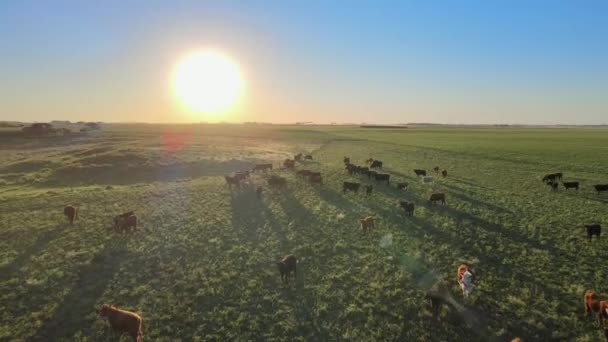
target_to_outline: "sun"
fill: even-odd
[[[180,102],[189,110],[204,115],[212,117],[222,113],[233,107],[241,95],[242,87],[242,78],[238,65],[225,55],[216,51],[199,51],[188,54],[175,65],[172,82],[174,94]]]

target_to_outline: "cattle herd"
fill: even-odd
[[[143,338],[142,329],[142,318],[136,313],[123,310],[104,303],[99,312],[101,317],[107,318],[112,328],[118,332],[129,335],[136,342],[141,342]],[[366,166],[359,166],[351,163],[350,157],[343,157],[345,171],[350,175],[359,175],[375,182],[390,185],[391,175],[381,171],[384,165],[382,161],[371,158],[365,161]],[[602,328],[608,316],[608,301],[602,300],[598,294],[591,290],[587,290],[584,295],[584,306],[586,314],[594,312],[598,323]],[[273,170],[273,163],[257,164],[250,170],[237,172],[223,176],[230,190],[241,189],[241,183],[249,181],[251,173]],[[457,268],[457,284],[461,289],[464,298],[469,297],[474,287],[475,278],[473,269],[469,265],[463,264]],[[453,306],[445,289],[432,288],[425,293],[425,298],[429,300],[433,317],[437,318],[442,305]],[[137,230],[138,218],[132,210],[113,217],[113,227],[115,231],[124,233]],[[296,281],[298,258],[294,255],[285,255],[277,264],[280,276],[282,282],[288,283],[291,274]],[[566,182],[562,181],[563,173],[546,174],[541,180],[554,191],[558,191],[560,182],[566,190],[572,189],[579,190],[579,182],[573,181]],[[303,169],[295,173],[312,184],[323,185],[323,179],[320,172]],[[281,170],[295,170],[296,162],[313,159],[312,155],[304,155],[300,152],[291,159],[283,160]],[[267,179],[268,187],[283,188],[287,186],[287,179],[273,173]],[[376,228],[374,216],[366,216],[360,220],[360,230],[365,234]],[[345,181],[341,184],[343,194],[350,192],[358,193],[362,184],[358,182]],[[78,208],[69,205],[64,208],[63,213],[71,225],[78,217]],[[602,226],[598,224],[584,225],[590,240],[594,235],[600,238]],[[398,204],[408,216],[414,216],[415,204],[401,199]],[[429,196],[429,204],[439,203],[446,204],[446,193],[435,192]],[[424,183],[432,182],[433,178],[427,175],[427,171],[423,169],[414,169],[415,176],[422,177]],[[604,191],[608,191],[608,184],[599,184],[594,186],[598,194]],[[395,184],[398,190],[407,191],[409,184],[405,182],[400,182]],[[366,196],[372,195],[373,185],[365,183],[364,187]],[[432,169],[437,174],[447,177],[447,170],[442,170],[437,166]],[[255,190],[257,197],[261,198],[264,190],[262,186],[257,186]],[[604,329],[605,334],[608,341],[608,329]],[[522,341],[518,337],[511,342]]]

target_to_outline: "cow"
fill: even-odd
[[[426,176],[427,174],[426,170],[420,169],[414,169],[415,174],[418,176]]]
[[[551,187],[551,189],[553,192],[557,192],[558,190],[559,183],[551,181],[551,182],[546,183],[547,186]]]
[[[314,174],[316,175],[311,175],[309,178],[309,182],[312,183],[317,183],[321,185],[323,184],[322,180],[322,176],[320,175],[318,175]]]
[[[404,210],[407,215],[412,216],[414,215],[415,206],[413,202],[410,202],[401,200],[400,203],[400,205]]]
[[[563,173],[561,172],[557,172],[559,173],[555,173],[554,175],[557,180],[561,181],[563,176]]]
[[[102,304],[99,315],[108,319],[110,326],[116,331],[122,334],[127,334],[132,338],[133,342],[143,342],[142,323],[142,317],[136,313],[117,308],[108,304]]]
[[[446,203],[446,197],[445,193],[434,193],[430,195],[429,201],[432,205],[433,204],[436,202],[441,201],[443,205],[444,204]]]
[[[346,164],[350,164],[350,158],[345,156],[343,159],[343,163]]]
[[[239,179],[239,181],[244,181],[250,178],[250,171],[238,171],[240,172],[236,172],[235,177]]]
[[[352,191],[356,193],[358,193],[358,190],[360,186],[360,183],[348,182],[344,181],[346,182],[343,182],[343,193],[346,193],[346,191]]]
[[[543,182],[547,183],[556,181],[557,177],[556,174],[546,174],[542,179]]]
[[[390,182],[390,174],[376,174],[375,176],[375,180],[378,181],[386,181],[387,184],[391,183]]]
[[[457,270],[457,281],[463,292],[463,297],[468,297],[472,291],[474,286],[473,282],[474,276],[472,271],[466,264],[461,264]]]
[[[370,158],[366,160],[365,161],[366,164],[370,164],[373,163],[374,159],[372,158]]]
[[[437,166],[433,168],[433,169],[435,173],[439,173],[440,168],[438,167],[440,166]]]
[[[114,217],[114,229],[124,232],[130,229],[132,231],[137,229],[137,223],[138,219],[136,215],[134,215],[133,211],[128,212]]]
[[[601,192],[608,191],[608,184],[597,184],[599,185],[594,185],[594,187],[599,195]]]
[[[444,178],[447,177],[448,173],[447,174],[447,170],[443,170],[441,173]]]
[[[262,186],[257,186],[256,190],[256,194],[259,200],[261,198],[263,191],[263,190]]]
[[[302,153],[300,153],[294,156],[294,161],[301,161],[302,157]]]
[[[283,163],[283,167],[286,169],[294,169],[295,167],[295,160],[285,159]]]
[[[278,176],[274,175],[267,179],[267,181],[269,186],[275,186],[284,187],[287,185],[287,181],[285,178]]]
[[[240,187],[240,177],[236,176],[237,175],[233,176],[225,175],[224,177],[228,185],[229,189],[232,189],[232,185],[235,185],[238,190]]]
[[[605,319],[608,319],[608,302],[602,300],[598,294],[591,290],[587,290],[584,295],[584,301],[585,315],[587,315],[591,312],[595,313],[598,324],[602,326]]]
[[[298,260],[295,255],[286,255],[281,261],[277,262],[277,266],[279,270],[280,274],[281,281],[287,283],[289,282],[289,275],[293,272],[294,282],[297,277],[297,266]]]
[[[305,158],[305,160],[313,160],[313,159],[312,155],[306,155]]]
[[[371,185],[366,185],[365,188],[366,192],[366,196],[368,196],[372,194],[373,190],[373,186]]]
[[[593,224],[591,225],[584,225],[584,226],[586,229],[589,240],[591,240],[593,235],[596,235],[599,240],[600,237],[602,228],[601,225],[597,224]]]
[[[397,189],[402,190],[407,190],[407,189],[409,185],[409,183],[405,182],[401,182],[403,183],[397,183]]]
[[[579,182],[562,182],[562,184],[566,190],[568,190],[572,188],[578,191],[579,189]]]
[[[269,163],[270,164],[256,164],[252,170],[252,172],[259,171],[271,170],[273,169],[273,165]]]
[[[350,175],[351,175],[355,172],[355,168],[356,166],[352,164],[347,164],[346,163],[345,168],[349,174]]]
[[[383,162],[378,160],[375,160],[371,163],[370,168],[373,169],[382,169],[383,165]]]
[[[64,209],[63,214],[66,216],[70,224],[73,224],[74,222],[78,217],[78,208],[75,207],[70,205],[68,205],[64,207]]]
[[[362,232],[365,233],[366,233],[372,229],[375,229],[374,219],[372,216],[368,216],[360,220],[360,224]]]

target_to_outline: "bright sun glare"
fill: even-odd
[[[238,65],[225,55],[214,51],[199,51],[187,55],[178,62],[173,73],[173,90],[178,100],[191,111],[208,116],[215,116],[224,112],[236,103],[240,96],[242,85],[242,79]]]

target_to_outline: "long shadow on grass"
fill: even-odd
[[[50,341],[65,338],[72,338],[74,334],[84,327],[91,327],[96,317],[90,313],[96,313],[95,305],[115,275],[128,258],[127,241],[122,235],[119,239],[107,242],[103,249],[95,255],[89,263],[78,270],[78,278],[70,290],[63,298],[52,318],[43,325],[30,340],[35,341]],[[85,331],[85,335],[89,335],[91,331]]]
[[[264,220],[263,213],[266,207],[262,203],[261,199],[257,198],[254,187],[251,185],[245,185],[239,190],[234,190],[231,192],[232,222],[233,228],[235,232],[244,237],[246,241],[254,244],[258,241],[257,237],[259,227],[264,226]]]
[[[8,264],[0,267],[0,273],[2,277],[8,279],[17,272],[20,268],[24,266],[31,256],[38,254],[44,250],[48,246],[50,242],[57,238],[64,230],[62,225],[58,225],[57,227],[41,234],[32,245],[24,250]]]

